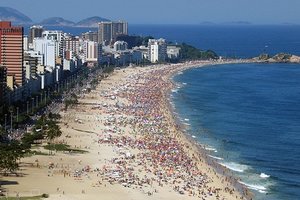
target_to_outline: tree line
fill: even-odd
[[[23,157],[28,153],[29,153],[32,145],[38,143],[42,140],[46,139],[49,143],[53,143],[54,139],[61,136],[62,132],[58,124],[59,123],[60,115],[58,114],[49,113],[48,115],[42,115],[37,121],[31,132],[26,132],[20,140],[11,139],[8,133],[1,127],[0,134],[0,171],[6,175],[9,173],[15,173],[19,168],[19,160]]]

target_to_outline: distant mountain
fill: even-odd
[[[18,11],[14,9],[7,7],[0,7],[0,21],[10,21],[14,24],[21,25],[31,24],[32,22],[32,21],[29,17]]]
[[[98,22],[103,21],[111,21],[108,19],[96,16],[93,17],[90,17],[80,21],[75,25],[78,27],[96,27],[98,26]]]
[[[285,22],[280,24],[281,25],[289,25],[287,26],[296,25],[300,25],[296,23]]]
[[[41,25],[46,26],[74,26],[76,23],[73,22],[62,18],[60,17],[50,17],[52,18],[48,18],[44,20],[41,22],[40,23]]]
[[[208,21],[204,21],[204,22],[199,23],[199,25],[216,25],[216,23]]]
[[[229,22],[221,23],[224,25],[250,25],[253,23],[246,21],[233,21]]]
[[[47,26],[71,26],[82,27],[96,27],[98,26],[98,22],[103,21],[110,21],[109,19],[103,18],[102,17],[94,16],[95,17],[90,17],[82,20],[77,23],[73,22],[74,21],[67,20],[61,17],[53,17],[45,19],[39,23],[40,25]],[[0,21],[10,21],[15,25],[29,25],[33,24],[33,21],[27,16],[15,9],[7,7],[0,7]]]

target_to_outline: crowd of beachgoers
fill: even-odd
[[[80,194],[85,195],[79,199],[95,199],[89,193],[97,193],[97,188],[112,188],[111,192],[114,193],[114,186],[119,185],[127,191],[136,191],[142,194],[147,198],[155,197],[161,199],[166,196],[184,199],[250,199],[251,196],[245,188],[234,188],[232,178],[216,172],[215,167],[208,164],[206,159],[205,150],[198,151],[199,147],[189,140],[183,132],[182,128],[175,120],[168,101],[168,97],[174,85],[171,80],[172,76],[180,71],[196,66],[202,66],[214,63],[206,62],[159,65],[143,68],[137,67],[117,70],[109,77],[101,82],[95,90],[81,98],[77,107],[61,113],[62,117],[61,127],[64,133],[59,142],[67,143],[75,148],[82,148],[90,152],[74,157],[69,157],[57,151],[50,163],[46,158],[39,157],[39,167],[47,167],[47,178],[53,177],[57,180],[56,191],[49,192],[53,199],[73,199],[66,196],[73,191],[67,191],[60,184],[68,178],[74,181],[86,181],[85,185],[80,189]],[[73,143],[67,141],[72,137]]]

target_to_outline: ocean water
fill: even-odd
[[[255,193],[257,199],[285,200],[300,199],[300,70],[300,64],[225,64],[227,65],[211,66],[188,70],[174,77],[178,87],[171,94],[173,104],[181,120],[187,127],[187,131],[200,143],[206,146],[210,156],[215,158],[220,164],[225,166],[241,179],[243,183]]]

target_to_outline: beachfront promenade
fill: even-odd
[[[44,193],[49,194],[51,199],[242,199],[251,198],[246,189],[233,187],[236,181],[232,178],[215,172],[224,170],[207,164],[207,157],[204,150],[198,150],[199,146],[184,135],[179,124],[175,123],[174,116],[169,108],[168,95],[174,86],[171,80],[172,75],[188,68],[213,64],[213,62],[192,62],[183,64],[163,65],[140,68],[139,67],[117,70],[110,76],[102,81],[95,90],[81,98],[77,107],[61,113],[62,117],[60,125],[64,134],[55,142],[68,144],[73,148],[83,149],[89,152],[82,154],[56,152],[55,155],[47,156],[38,155],[22,159],[22,171],[25,175],[21,177],[9,177],[4,179],[16,181],[20,184],[7,186],[10,196],[19,195],[32,195]],[[229,61],[233,63],[242,61]]]

